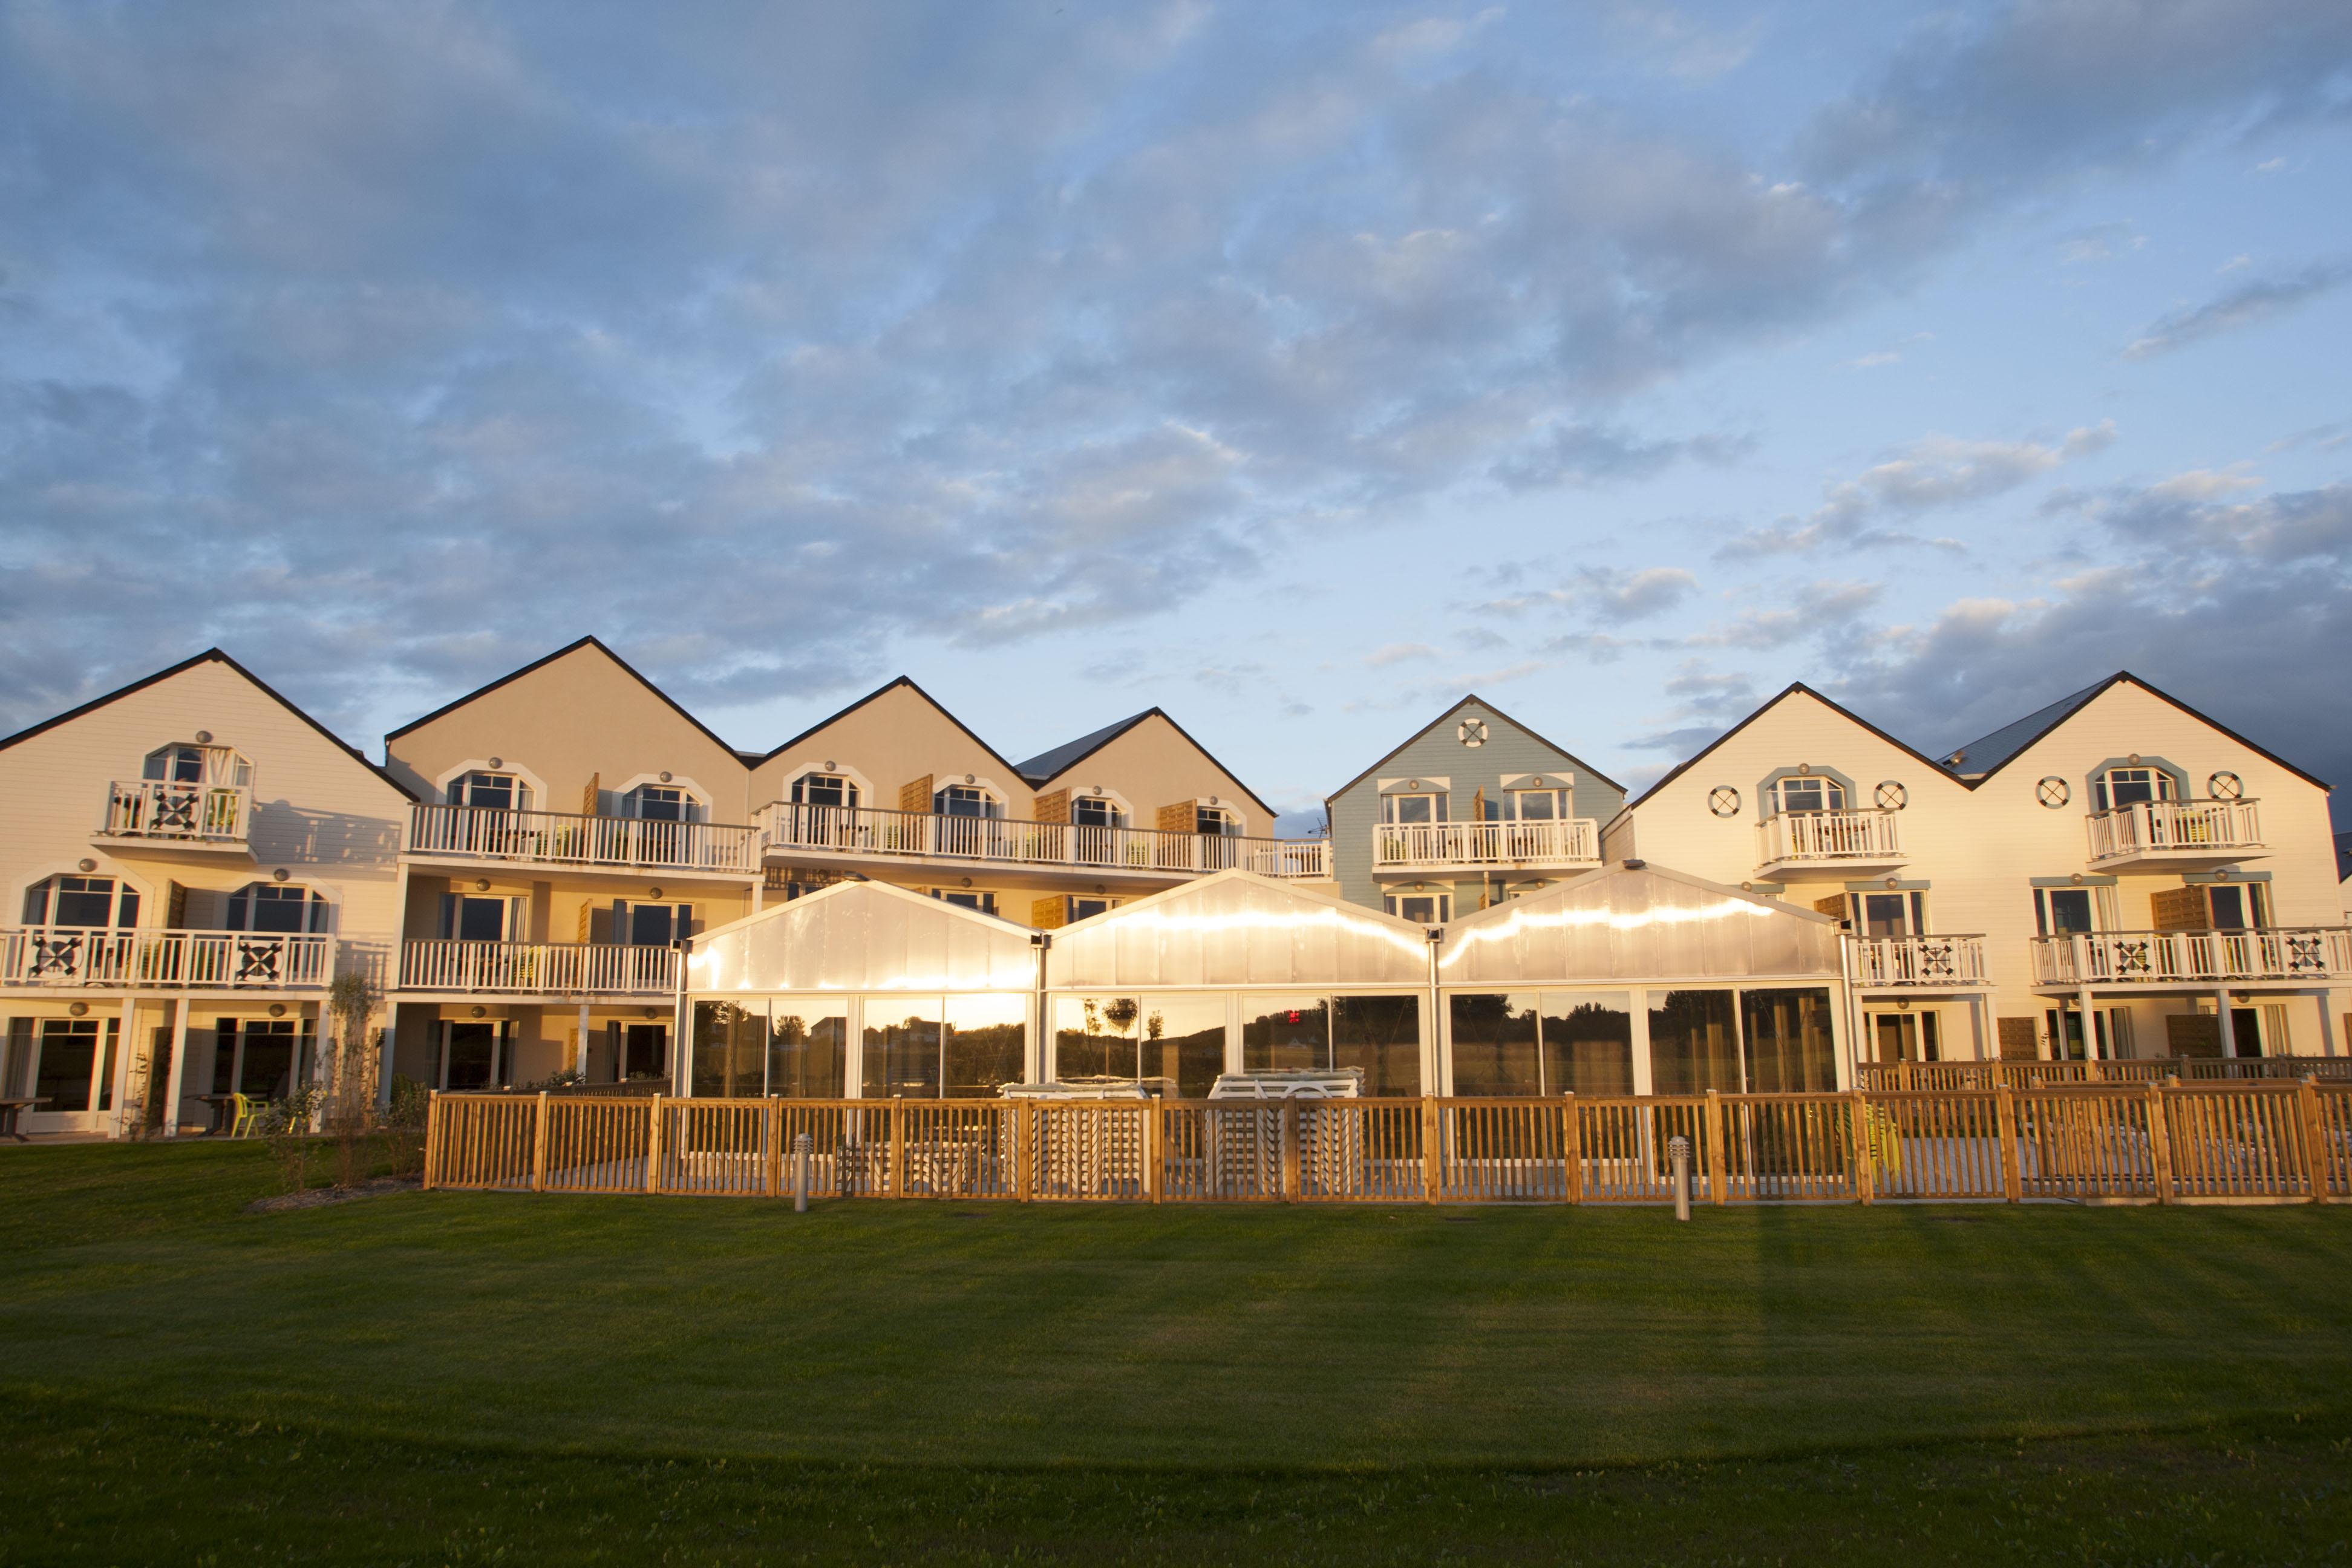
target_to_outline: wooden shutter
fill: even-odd
[[[1486,799],[1482,786],[1474,791],[1472,818],[1473,822],[1482,822],[1486,819]]]
[[[2151,908],[2154,929],[2159,931],[2202,931],[2210,929],[2210,912],[2204,889],[2200,886],[2185,886],[2180,888],[2158,889],[2151,893]]]
[[[1997,1020],[2000,1056],[2002,1060],[2032,1060],[2038,1058],[2038,1033],[2035,1020],[2032,1017],[2003,1016]]]
[[[1156,826],[1160,831],[1190,834],[1197,832],[1199,824],[1198,808],[1194,802],[1186,801],[1160,806],[1157,811]]]
[[[1070,820],[1069,791],[1065,788],[1047,795],[1036,796],[1034,802],[1033,817],[1035,822],[1045,824],[1067,824]]]
[[[173,930],[185,929],[189,889],[174,879],[167,883],[165,927]]]
[[[1032,903],[1030,923],[1034,928],[1044,930],[1055,929],[1066,924],[1066,904],[1063,897],[1037,898]]]
[[[2170,1057],[2189,1058],[2214,1058],[2221,1055],[2219,1022],[2215,1016],[2208,1014],[2177,1014],[2167,1016],[2168,1049]]]
[[[2262,1005],[2263,1045],[2264,1055],[2291,1056],[2293,1052],[2289,1032],[2288,1009],[2284,1004],[2265,1003]]]
[[[584,788],[581,814],[584,816],[593,816],[600,815],[600,791],[601,773],[592,774]]]
[[[898,796],[898,808],[902,813],[929,814],[933,808],[934,784],[933,775],[926,774],[901,786]]]
[[[575,940],[583,945],[592,942],[592,906],[584,898],[579,905]]]
[[[1835,919],[1845,919],[1847,912],[1847,897],[1844,893],[1816,900],[1813,906],[1815,912]]]

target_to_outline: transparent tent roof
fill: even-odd
[[[1842,971],[1838,923],[1822,916],[1660,868],[1620,866],[1490,908],[1449,924],[1439,953],[1439,984],[1516,985],[1576,982],[1838,975]]]
[[[688,963],[688,989],[695,994],[740,994],[791,991],[861,992],[1031,991],[1035,984],[1035,953],[1027,931],[987,915],[880,883],[850,881],[770,909],[697,938]]]
[[[1057,989],[1164,986],[1214,988],[1389,984],[1426,987],[1429,945],[1423,927],[1244,871],[1234,869],[1137,901],[1056,931],[1047,955],[1048,985]]]

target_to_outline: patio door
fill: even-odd
[[[1940,1061],[1939,1016],[1935,1011],[1917,1012],[1880,1012],[1868,1015],[1866,1024],[1874,1060],[1883,1063]]]
[[[485,1090],[508,1085],[511,1077],[511,1019],[479,1021],[444,1020],[439,1085],[445,1091]]]

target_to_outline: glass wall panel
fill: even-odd
[[[1543,996],[1541,1012],[1544,1092],[1554,1094],[1571,1092],[1581,1095],[1630,1095],[1633,1091],[1631,997],[1622,993],[1548,993]]]
[[[1052,1071],[1062,1081],[1105,1077],[1133,1079],[1139,1076],[1144,1008],[1133,995],[1064,996],[1055,1000],[1055,1058]]]
[[[691,1093],[697,1098],[759,1098],[764,1094],[767,1024],[765,1003],[698,1002],[695,1004]]]
[[[1326,1068],[1331,1066],[1327,998],[1320,995],[1244,996],[1243,1001],[1243,1058],[1244,1070],[1307,1070]]]
[[[1734,994],[1730,990],[1695,989],[1651,994],[1650,1021],[1653,1093],[1686,1095],[1712,1089],[1727,1092],[1740,1091],[1740,1067],[1735,1037]]]
[[[1419,1036],[1419,997],[1414,995],[1335,997],[1332,1006],[1333,1066],[1360,1068],[1364,1074],[1364,1093],[1372,1097],[1417,1097],[1421,1091],[1421,1058]]]
[[[1765,1093],[1832,1091],[1836,1088],[1830,996],[1827,988],[1743,992],[1742,1000],[1748,1092]]]
[[[1538,997],[1532,993],[1454,994],[1448,999],[1454,1094],[1466,1097],[1535,1096],[1543,1092],[1538,1047]]]
[[[999,994],[950,996],[946,1000],[946,1026],[940,1092],[943,1098],[996,1098],[1003,1084],[1023,1081],[1024,1074],[1028,996]]]
[[[937,1099],[940,1089],[940,998],[931,997],[877,996],[867,1000],[861,1089],[866,1098]]]
[[[1224,1068],[1225,1005],[1223,996],[1196,994],[1063,996],[1055,1000],[1055,1077],[1065,1081],[1093,1077],[1150,1080],[1164,1093],[1184,1098],[1204,1098]]]
[[[838,997],[782,997],[770,1002],[767,1045],[767,1093],[791,1099],[838,1099],[845,1096],[847,1024],[845,1003]]]
[[[1225,1004],[1222,995],[1177,995],[1144,996],[1141,1026],[1143,1076],[1171,1081],[1173,1092],[1181,1099],[1205,1099],[1225,1065]]]

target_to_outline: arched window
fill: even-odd
[[[2162,769],[2146,766],[2117,766],[2107,769],[2095,779],[2095,809],[2105,811],[2134,805],[2172,800],[2175,795],[2175,784],[2171,774]]]
[[[700,819],[699,804],[683,788],[673,784],[646,784],[631,789],[625,797],[627,815],[647,821],[689,822]]]
[[[329,904],[321,894],[299,885],[254,882],[230,895],[225,914],[225,928],[228,931],[293,934],[323,932],[329,930]]]
[[[1003,805],[983,787],[974,784],[950,784],[937,791],[933,797],[933,812],[940,816],[973,818],[994,817],[1003,816]]]
[[[228,747],[177,742],[147,754],[142,768],[143,779],[186,784],[244,787],[251,784],[251,766],[248,761]]]
[[[513,773],[476,769],[453,779],[448,785],[449,805],[497,810],[530,810],[530,787]]]
[[[859,805],[858,790],[855,782],[840,773],[813,773],[803,774],[793,782],[790,798],[794,804],[854,808]]]
[[[34,927],[100,928],[129,928],[137,925],[142,898],[136,890],[110,877],[68,874],[53,877],[27,887],[24,902],[24,924]]]
[[[1241,824],[1234,814],[1220,806],[1195,805],[1195,833],[1208,836],[1238,836],[1241,832]]]
[[[1097,795],[1074,796],[1070,802],[1070,821],[1076,825],[1088,826],[1114,827],[1123,826],[1123,816],[1117,801]]]
[[[1837,780],[1817,773],[1787,775],[1777,781],[1772,787],[1780,814],[1817,813],[1845,810],[1847,805],[1845,790]]]

